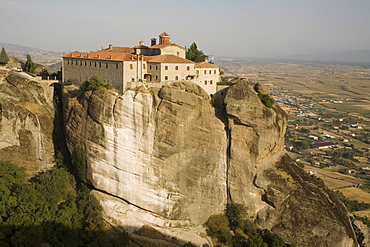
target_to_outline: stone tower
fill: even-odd
[[[171,42],[170,35],[165,32],[163,32],[163,33],[159,35],[159,44],[171,44]]]

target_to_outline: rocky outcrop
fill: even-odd
[[[271,108],[264,106],[256,92],[266,95],[266,88],[247,81],[240,81],[230,87],[218,92],[212,100],[202,89],[195,84],[180,82],[157,89],[146,89],[128,90],[122,96],[112,91],[100,90],[85,92],[78,96],[70,96],[65,111],[67,143],[71,151],[77,146],[82,146],[86,152],[89,180],[96,189],[95,193],[103,205],[106,219],[115,226],[125,228],[137,241],[149,246],[142,233],[149,229],[162,232],[157,240],[158,246],[177,246],[189,241],[198,245],[211,244],[202,225],[210,215],[222,212],[227,201],[242,203],[247,206],[249,216],[259,227],[281,233],[287,241],[303,246],[355,246],[355,236],[344,207],[321,182],[307,175],[291,161],[283,149],[284,134],[287,122],[287,115],[274,103]]]
[[[0,85],[0,159],[5,160],[9,160],[16,164],[26,167],[32,173],[49,168],[54,165],[54,142],[53,138],[54,122],[53,87],[48,83],[39,80],[24,73],[12,71]]]

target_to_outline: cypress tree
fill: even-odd
[[[6,52],[4,47],[2,47],[2,50],[0,54],[0,65],[4,65],[8,63],[9,62],[9,58]]]
[[[25,55],[27,56],[27,60],[24,66],[24,71],[31,73],[35,73],[35,65],[31,58],[30,54]]]
[[[200,50],[199,51],[195,42],[193,42],[190,47],[186,50],[186,59],[196,62],[201,62],[205,60],[206,55]]]

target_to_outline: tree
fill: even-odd
[[[35,73],[35,65],[31,58],[30,54],[28,54],[26,55],[27,59],[26,63],[24,65],[24,71],[31,73]]]
[[[193,42],[190,47],[186,50],[186,59],[196,62],[200,62],[204,61],[207,56],[200,50],[199,51],[195,42]]]
[[[4,65],[8,63],[9,62],[9,58],[6,52],[4,47],[2,47],[2,50],[0,54],[0,65]]]
[[[110,89],[112,88],[112,85],[105,83],[103,79],[98,75],[96,75],[92,77],[87,81],[83,82],[81,86],[80,85],[80,89],[86,91],[93,90],[97,90],[101,88],[105,88]]]

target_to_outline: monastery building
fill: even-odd
[[[210,94],[215,94],[217,85],[220,80],[220,71],[219,67],[206,61],[198,63],[185,59],[186,49],[178,45],[172,43],[170,35],[165,32],[159,35],[159,45],[154,37],[151,40],[151,47],[146,46],[142,40],[137,47],[116,47],[111,45],[107,48],[93,52],[85,53],[75,51],[67,54],[63,53],[62,75],[64,81],[71,80],[74,84],[78,85],[96,75],[101,76],[105,82],[114,86],[118,91],[122,93],[127,89],[142,85],[155,86],[160,86],[171,82],[184,80],[191,81],[197,84]]]

